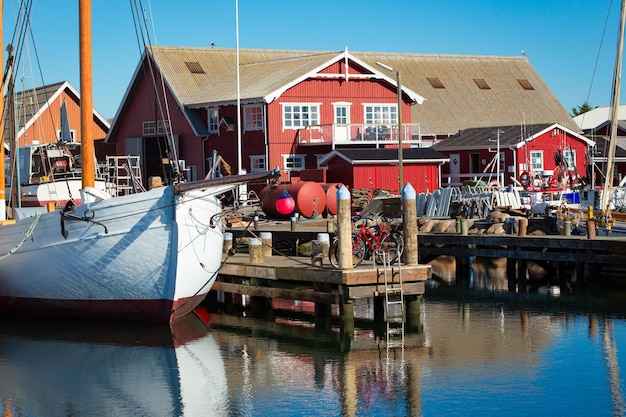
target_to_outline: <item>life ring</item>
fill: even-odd
[[[489,189],[494,188],[500,188],[500,185],[498,181],[496,180],[492,180],[488,185],[488,187]]]
[[[524,186],[522,187],[527,188],[530,184],[530,175],[528,171],[523,171],[520,177],[520,183]]]

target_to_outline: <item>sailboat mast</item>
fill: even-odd
[[[95,156],[92,123],[93,119],[92,74],[92,30],[91,7],[90,0],[79,0],[79,38],[80,62],[81,126],[82,168],[82,184],[83,188],[90,187],[94,187],[95,181]]]
[[[0,149],[0,221],[6,220],[6,181],[4,171],[5,173],[5,139],[4,134],[5,130],[4,121],[4,100],[0,100],[0,136],[2,139]],[[3,48],[3,1],[0,0],[0,44]],[[0,58],[0,74],[4,74],[3,59]],[[2,85],[2,93],[4,96],[4,85]]]
[[[619,30],[617,55],[615,67],[614,82],[614,88],[612,96],[612,103],[609,146],[607,156],[607,167],[604,190],[603,190],[600,210],[607,210],[608,208],[614,174],[614,163],[616,146],[617,130],[619,116],[620,94],[621,83],[622,61],[626,15],[626,0],[622,0],[621,6]]]

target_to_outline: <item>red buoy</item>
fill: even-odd
[[[292,196],[288,193],[286,187],[280,196],[276,201],[275,205],[276,209],[280,214],[284,215],[288,215],[294,212],[295,206],[295,201]]]

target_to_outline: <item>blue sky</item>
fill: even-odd
[[[520,56],[524,50],[530,62],[568,111],[588,100],[592,106],[609,106],[615,54],[620,0],[345,0],[340,2],[328,0],[239,0],[239,42],[241,48],[299,49],[309,50],[364,51],[505,56]],[[140,57],[140,53],[129,0],[94,0],[92,7],[93,18],[94,106],[107,118],[115,115]],[[78,60],[78,0],[35,0],[32,8],[31,21],[34,40],[25,51],[18,89],[68,80],[79,89]],[[209,47],[213,41],[219,47],[236,47],[235,0],[152,0],[151,7],[157,45]],[[6,0],[4,8],[4,45],[11,39],[15,20],[16,0]],[[608,14],[607,29],[602,40]],[[145,8],[150,4],[142,0]]]

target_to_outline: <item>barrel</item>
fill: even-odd
[[[326,193],[326,209],[328,214],[335,215],[337,214],[337,201],[336,196],[337,192],[343,183],[326,183],[321,185]]]
[[[276,202],[281,196],[285,188],[294,200],[295,204],[295,208],[294,212],[305,218],[314,218],[322,214],[326,206],[326,193],[320,184],[316,182],[303,181],[301,182],[286,184],[279,184],[278,187],[273,189],[267,186],[262,189],[260,194],[260,198],[263,202],[262,209],[267,216],[273,218],[287,218],[292,217],[293,213],[283,214],[276,209]]]

